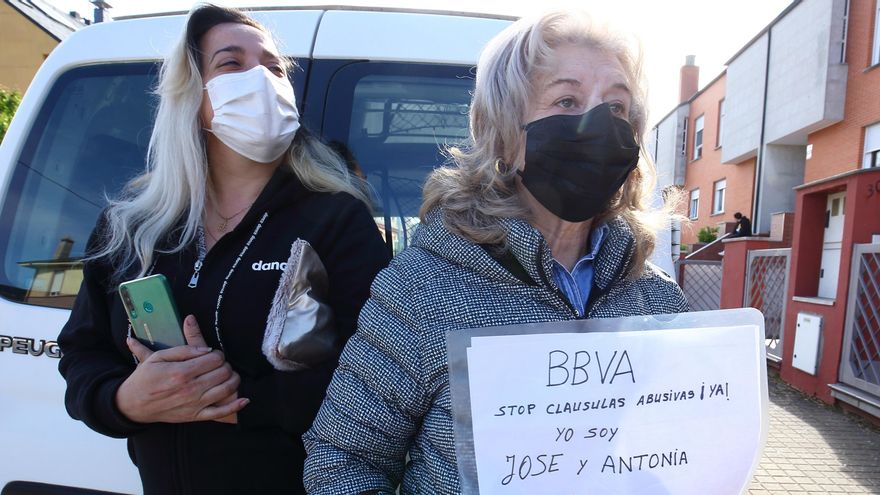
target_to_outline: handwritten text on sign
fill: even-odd
[[[729,327],[609,333],[566,333],[473,337],[467,356],[474,446],[480,494],[559,494],[618,493],[723,494],[739,493],[747,483],[751,467],[759,453],[762,421],[760,346],[764,345],[756,326]]]

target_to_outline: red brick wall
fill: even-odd
[[[697,220],[682,224],[681,243],[687,245],[697,242],[697,233],[704,227],[716,227],[719,223],[735,221],[733,214],[738,211],[751,218],[751,208],[754,179],[755,159],[750,159],[739,164],[721,164],[721,150],[718,146],[718,126],[719,102],[724,98],[726,75],[722,75],[707,87],[691,101],[688,125],[687,161],[685,179],[683,190],[684,201],[678,212],[685,216],[689,216],[690,193],[693,189],[700,188],[700,200]],[[712,215],[714,183],[721,179],[726,179],[726,187],[724,213]],[[704,119],[702,155],[697,161],[693,159],[693,146],[695,137],[696,119],[702,115]]]
[[[871,67],[872,46],[873,42],[876,1],[866,1],[850,2],[850,6],[846,60],[848,67],[847,89],[844,121],[812,134],[808,137],[808,143],[813,145],[812,158],[806,161],[805,174],[805,183],[860,168],[863,160],[864,142],[864,127],[880,121],[880,67]]]

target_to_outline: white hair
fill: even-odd
[[[442,207],[444,223],[449,230],[478,244],[494,246],[500,250],[506,249],[507,233],[499,221],[503,217],[529,218],[530,213],[519,198],[515,182],[516,168],[513,163],[525,137],[521,127],[535,90],[534,85],[545,72],[556,47],[570,44],[594,48],[617,59],[623,68],[632,97],[628,118],[640,146],[646,123],[645,88],[639,55],[632,53],[628,39],[593,21],[587,14],[577,11],[555,11],[535,18],[519,20],[494,37],[483,50],[477,65],[475,86],[470,111],[470,142],[464,147],[455,147],[448,149],[454,165],[435,170],[425,183],[422,219],[433,209]],[[638,165],[598,219],[623,218],[630,226],[638,240],[630,276],[639,276],[653,248],[657,230],[669,216],[664,213],[652,212],[649,207],[656,174],[648,156],[644,151]]]

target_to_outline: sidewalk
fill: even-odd
[[[787,385],[771,372],[769,381],[770,409],[770,426],[768,440],[762,458],[748,492],[750,495],[851,493],[880,494],[880,430],[867,425],[856,418],[806,396]]]

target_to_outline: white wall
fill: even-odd
[[[725,119],[722,138],[722,163],[736,163],[755,156],[759,145],[764,96],[764,89],[767,48],[767,35],[766,33],[730,62],[727,69],[725,104]]]
[[[776,212],[793,211],[795,194],[792,188],[802,183],[805,163],[805,147],[808,134],[838,122],[843,118],[847,66],[841,63],[842,42],[845,30],[844,13],[847,0],[802,0],[730,62],[727,73],[722,159],[726,163],[737,163],[758,155],[757,210],[752,212],[755,232],[769,232],[771,215]],[[766,80],[766,102],[763,100]]]
[[[789,212],[795,211],[795,194],[793,188],[803,183],[806,147],[797,145],[765,145],[764,150],[764,166],[762,170],[761,184],[758,193],[760,197],[760,207],[758,212],[753,212],[753,231],[757,233],[769,233],[771,225],[771,217],[774,213]]]
[[[840,64],[843,32],[843,13],[846,0],[808,0],[802,2],[777,23],[772,29],[765,143],[805,145],[808,133],[840,121],[843,117],[846,73],[845,66]],[[843,85],[839,84],[842,66]]]
[[[682,146],[682,131],[683,123],[687,118],[689,110],[689,104],[683,104],[678,107],[663,120],[659,122],[648,136],[648,149],[651,156],[656,156],[655,164],[658,175],[657,187],[661,190],[671,185],[683,185],[685,177],[685,157],[681,154]],[[655,137],[654,130],[658,131],[657,148],[655,154]]]

